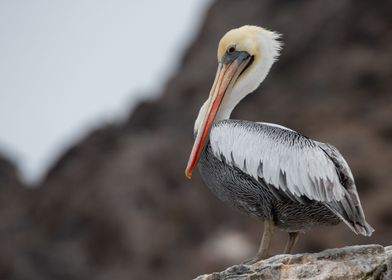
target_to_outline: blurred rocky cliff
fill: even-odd
[[[207,96],[216,70],[216,49],[219,39],[227,30],[246,24],[260,25],[282,33],[285,45],[280,59],[260,88],[240,104],[233,117],[279,123],[320,141],[331,143],[340,149],[352,168],[368,221],[377,230],[371,238],[356,236],[344,225],[331,228],[318,228],[310,231],[299,241],[297,252],[313,252],[327,248],[356,244],[378,243],[390,246],[392,233],[392,182],[390,178],[392,170],[392,37],[392,1],[255,1],[219,0],[213,3],[197,36],[185,54],[177,73],[167,84],[162,96],[157,100],[141,104],[124,123],[107,126],[92,132],[82,141],[67,151],[49,172],[46,178],[37,189],[25,189],[18,179],[14,167],[6,159],[0,161],[0,279],[36,280],[57,279],[155,279],[189,279],[201,274],[223,269],[255,253],[262,230],[261,222],[245,216],[227,208],[210,193],[197,175],[190,181],[184,177],[184,169],[191,149],[193,124],[199,108]],[[273,252],[281,252],[286,236],[280,232],[274,239]],[[146,62],[153,63],[153,57],[146,57]]]

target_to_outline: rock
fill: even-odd
[[[230,267],[223,271],[199,276],[195,280],[246,280],[269,279],[273,280],[288,279],[293,280],[298,279],[331,280],[380,279],[392,279],[392,246],[384,247],[380,245],[362,245],[326,250],[319,253],[309,254],[285,255],[278,255],[251,265],[235,265]]]

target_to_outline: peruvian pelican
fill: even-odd
[[[342,221],[356,234],[370,236],[374,230],[366,221],[350,168],[338,150],[331,145],[312,140],[295,131],[279,125],[266,123],[230,119],[231,112],[244,97],[255,90],[266,77],[272,65],[277,58],[281,47],[278,34],[257,26],[244,26],[227,32],[220,41],[217,54],[219,64],[214,82],[208,98],[201,108],[194,126],[195,140],[185,173],[190,178],[194,167],[198,165],[201,176],[208,187],[218,198],[231,207],[264,220],[264,231],[257,255],[247,262],[252,263],[267,257],[272,236],[276,227],[288,232],[289,236],[284,253],[290,253],[298,239],[298,233],[304,231],[314,225],[335,225]]]

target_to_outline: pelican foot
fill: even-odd
[[[269,257],[264,257],[257,255],[253,257],[242,262],[241,264],[244,265],[252,265],[258,262],[268,258]]]

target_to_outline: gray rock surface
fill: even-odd
[[[298,279],[328,280],[367,279],[392,279],[392,246],[386,247],[379,245],[362,245],[326,250],[319,253],[309,254],[285,255],[278,255],[252,265],[235,265],[228,268],[224,271],[210,274],[202,275],[196,278],[196,280],[220,280],[233,279],[241,280],[250,279],[254,280],[261,279],[289,279],[293,280]]]

